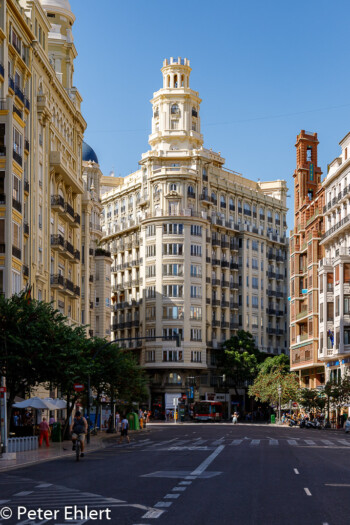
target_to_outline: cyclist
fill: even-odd
[[[84,445],[85,435],[87,432],[87,420],[82,416],[80,411],[76,411],[75,416],[70,426],[70,431],[72,435],[72,439],[73,445],[72,450],[76,450],[76,440],[79,439],[81,446],[81,457],[84,457]]]

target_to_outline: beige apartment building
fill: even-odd
[[[90,188],[84,187],[82,158],[83,136],[87,124],[81,114],[81,97],[73,82],[74,62],[77,55],[72,32],[75,19],[68,0],[4,0],[0,6],[0,88],[1,92],[0,121],[0,291],[8,297],[30,285],[34,299],[50,301],[73,323],[91,321],[91,316],[86,314],[87,307],[82,302],[82,278],[86,273],[90,279],[90,269],[83,270],[83,254],[88,262],[91,256],[82,253],[82,245],[89,255],[91,248],[95,249],[95,234],[83,233],[82,216],[89,213],[92,198]],[[84,289],[84,301],[91,296],[95,301],[95,291]],[[108,272],[109,258],[104,256],[103,272]],[[93,197],[93,208],[100,211],[98,197]],[[101,333],[106,334],[107,326],[101,326]]]
[[[326,370],[326,380],[338,380],[349,371],[350,361],[350,219],[350,132],[340,142],[341,154],[329,164],[327,175],[323,182],[325,197],[323,212],[324,216],[325,230],[321,240],[321,245],[324,250],[324,256],[319,263],[319,305],[320,317],[318,358],[324,362]]]
[[[259,348],[271,354],[288,353],[288,241],[286,235],[286,181],[262,182],[252,181],[224,167],[225,159],[218,153],[204,147],[201,126],[199,93],[190,88],[190,64],[188,59],[172,58],[162,63],[163,86],[152,96],[152,132],[149,137],[150,150],[142,155],[139,170],[123,178],[103,177],[103,243],[113,256],[112,278],[113,302],[112,333],[114,339],[126,339],[121,345],[131,348],[150,377],[150,399],[154,406],[171,407],[172,398],[189,391],[189,385],[194,386],[193,398],[197,399],[215,395],[217,399],[235,399],[235,392],[219,377],[215,367],[222,343],[241,328],[252,332]],[[182,344],[177,348],[174,338],[179,334]]]

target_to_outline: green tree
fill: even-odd
[[[285,366],[282,364],[274,365],[269,372],[264,372],[266,371],[261,369],[253,384],[249,387],[248,394],[258,400],[272,404],[278,404],[279,398],[278,387],[281,386],[281,403],[284,404],[292,400],[296,400],[298,395],[299,385],[296,375],[293,373],[286,372]]]
[[[281,366],[283,371],[287,374],[290,370],[290,361],[288,356],[284,354],[279,355],[266,357],[266,358],[263,362],[259,364],[259,372],[265,373],[270,373],[272,370]]]
[[[239,330],[236,335],[232,337],[223,344],[223,351],[219,355],[219,367],[226,376],[232,386],[237,390],[237,388],[243,386],[257,375],[259,363],[263,360],[263,354],[257,348],[252,334],[243,330]]]
[[[319,410],[323,410],[325,406],[326,400],[323,394],[323,392],[316,389],[303,388],[299,392],[298,400],[301,406],[308,412],[313,412]]]

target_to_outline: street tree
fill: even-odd
[[[245,385],[257,375],[259,363],[263,360],[263,354],[257,348],[252,334],[243,330],[239,330],[235,336],[233,336],[223,344],[223,352],[218,353],[219,361],[219,366],[223,374],[225,374],[232,387],[236,389]]]
[[[268,373],[261,369],[253,384],[249,387],[248,394],[261,402],[267,402],[274,405],[278,404],[279,398],[279,385],[281,388],[281,403],[283,404],[297,399],[299,386],[296,374],[287,372],[283,364],[276,364]]]

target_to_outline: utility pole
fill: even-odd
[[[280,384],[278,386],[279,403],[279,424],[281,424],[281,400],[282,388]]]

